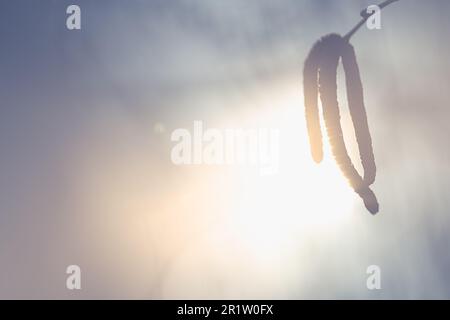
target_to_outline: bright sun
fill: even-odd
[[[258,256],[270,258],[270,252],[275,252],[282,247],[301,237],[316,236],[325,237],[327,232],[332,232],[337,229],[350,218],[355,197],[353,192],[335,164],[329,150],[328,142],[324,138],[324,161],[320,164],[315,164],[310,155],[305,122],[298,94],[290,97],[286,92],[281,92],[282,99],[271,98],[266,101],[279,101],[276,108],[272,106],[262,107],[268,112],[258,112],[258,119],[252,118],[250,123],[257,123],[280,129],[280,141],[279,172],[271,176],[261,176],[245,167],[238,169],[236,175],[233,177],[230,188],[232,203],[228,205],[227,217],[228,227],[225,232],[231,232],[234,239],[240,239],[242,246],[248,246],[249,251]]]

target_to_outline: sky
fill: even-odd
[[[373,188],[381,205],[379,214],[372,217],[346,183],[328,151],[323,164],[317,165],[310,158],[303,103],[302,67],[309,50],[320,37],[333,32],[344,34],[359,20],[359,12],[373,1],[254,0],[94,1],[55,1],[0,1],[0,207],[0,298],[53,299],[168,299],[179,298],[236,299],[383,299],[450,298],[450,256],[447,249],[450,242],[450,151],[449,147],[450,49],[448,42],[450,3],[444,0],[400,0],[381,12],[381,30],[361,29],[352,39],[360,69],[378,173]],[[171,160],[171,133],[178,128],[192,129],[197,119],[210,128],[272,128],[280,131],[279,172],[270,176],[262,176],[250,166],[176,166]],[[337,79],[346,144],[356,160],[357,152],[345,103],[344,82],[341,68]],[[74,263],[82,269],[82,290],[66,289],[66,268]],[[72,3],[81,7],[81,30],[66,29],[66,7]],[[378,265],[381,271],[381,290],[367,290],[367,266]]]

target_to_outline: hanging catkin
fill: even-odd
[[[375,181],[376,169],[371,140],[363,98],[363,90],[355,54],[353,47],[346,39],[336,34],[330,34],[320,39],[312,48],[305,62],[304,69],[304,83],[305,113],[310,142],[312,157],[317,162],[321,162],[323,155],[322,137],[319,117],[318,96],[320,94],[324,121],[333,155],[340,169],[356,193],[362,198],[367,209],[373,214],[378,213],[378,203],[375,195],[369,186]],[[342,59],[346,80],[347,95],[349,110],[353,124],[364,174],[363,178],[355,168],[348,154],[344,140],[340,120],[339,104],[337,98],[337,71],[338,63]]]

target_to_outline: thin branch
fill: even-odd
[[[369,17],[370,17],[376,12],[368,13],[366,8],[365,10],[361,11],[360,15],[362,18],[353,29],[350,30],[343,38],[348,42],[353,35],[353,34],[357,32],[362,25],[365,24]],[[382,9],[392,3],[400,0],[387,0],[378,5],[378,6],[381,10]]]

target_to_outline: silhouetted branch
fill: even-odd
[[[357,32],[362,25],[366,22],[368,18],[372,16],[375,12],[369,13],[368,14],[367,9],[363,9],[365,10],[361,11],[360,15],[362,18],[357,24],[357,25],[348,32],[343,38],[348,42],[353,35],[353,34]],[[382,9],[390,4],[400,0],[387,0],[377,6],[381,9]]]

